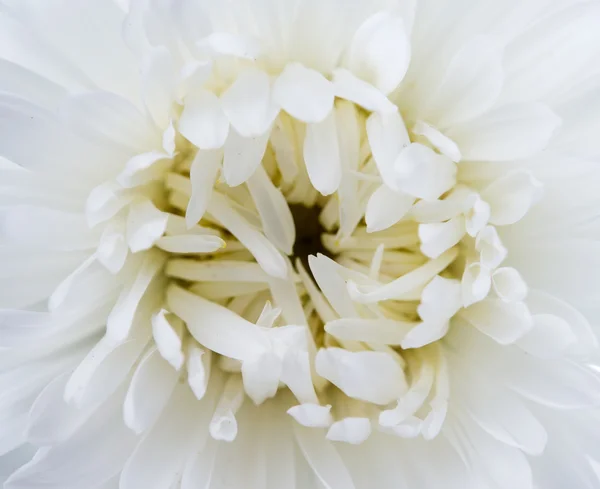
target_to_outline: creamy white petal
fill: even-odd
[[[186,223],[189,228],[198,223],[206,211],[212,192],[223,158],[223,153],[220,151],[205,151],[199,150],[192,163],[190,171],[190,179],[192,188],[192,192],[186,213]]]
[[[489,336],[501,344],[509,344],[513,343],[525,335],[533,326],[533,320],[525,304],[520,302],[509,303],[496,299],[485,299],[461,311],[460,315],[483,333]]]
[[[430,97],[428,103],[429,107],[424,118],[439,127],[444,128],[456,123],[471,119],[483,113],[492,106],[500,94],[504,81],[504,75],[502,65],[502,47],[497,41],[490,37],[484,36],[477,36],[467,41],[452,59],[441,80],[439,85]]]
[[[434,127],[422,121],[417,121],[412,129],[413,133],[423,136],[436,148],[440,151],[440,153],[446,156],[456,163],[460,162],[462,158],[461,151],[457,143]]]
[[[229,133],[224,148],[223,176],[228,185],[234,187],[243,183],[249,179],[261,162],[266,150],[269,138],[269,130],[258,136],[245,138],[239,134],[232,128]]]
[[[414,197],[400,191],[394,191],[385,185],[381,185],[370,198],[367,204],[365,218],[369,232],[375,232],[384,230],[392,226],[402,219],[408,212],[415,201]]]
[[[337,134],[336,120],[334,112],[330,112],[323,120],[317,123],[308,124],[304,144],[304,155],[306,166],[312,185],[322,194],[326,196],[330,195],[336,191],[340,185],[342,173],[342,165],[340,159],[340,152]]]
[[[453,187],[456,182],[456,166],[448,157],[437,154],[429,148],[419,143],[412,143],[400,153],[394,163],[396,187],[413,196],[427,200],[435,200]]]
[[[379,90],[367,82],[357,77],[351,72],[345,69],[336,69],[333,74],[333,82],[336,97],[344,99],[354,103],[371,112],[377,112],[388,113],[397,111],[397,107]]]
[[[431,258],[437,258],[460,242],[466,232],[465,220],[461,215],[443,223],[421,224],[419,226],[418,232],[421,243],[421,251],[427,256]]]
[[[318,351],[316,359],[316,371],[339,388],[350,397],[383,405],[387,404],[400,396],[407,384],[401,368],[391,356],[386,353],[368,351],[358,352],[352,352],[338,348],[329,348]]]
[[[481,196],[491,207],[490,223],[497,225],[505,225],[512,224],[520,220],[541,197],[543,186],[529,171],[517,171],[508,174],[494,181],[481,192]]]
[[[186,97],[183,111],[179,119],[178,128],[181,134],[191,142],[200,148],[206,150],[222,148],[229,134],[229,122],[224,112],[220,99],[210,91],[202,89],[195,89]]]
[[[561,123],[560,118],[553,113],[549,108],[542,104],[521,104],[523,105],[504,106],[489,112],[482,116],[467,123],[454,126],[448,131],[448,136],[458,143],[464,160],[485,161],[505,161],[531,157],[548,146],[552,136]],[[510,140],[510,144],[505,143]]]
[[[271,242],[265,238],[263,234],[257,231],[239,214],[230,206],[226,198],[218,194],[214,194],[208,209],[209,213],[217,219],[250,251],[266,273],[277,278],[285,278],[288,273],[287,265],[284,259]]]
[[[348,443],[358,445],[367,440],[371,433],[371,421],[367,418],[346,418],[342,420],[334,422],[329,428],[327,435],[328,440]]]
[[[166,406],[177,383],[179,376],[178,372],[164,359],[158,349],[153,348],[141,359],[133,375],[124,403],[124,421],[130,429],[139,434],[150,428],[158,418],[162,410]]]
[[[264,71],[252,69],[241,73],[235,81],[221,96],[221,105],[224,112],[235,131],[243,137],[257,137],[263,135],[269,128],[277,116],[279,110],[271,100],[270,78]]]
[[[189,292],[173,284],[167,291],[167,302],[171,311],[175,313],[186,322],[189,331],[200,344],[221,355],[240,360],[257,356],[269,349],[269,344],[265,335],[259,327],[249,322],[228,309]]]
[[[372,83],[385,94],[389,94],[397,87],[404,77],[410,61],[410,44],[402,18],[385,11],[369,17],[359,28],[355,34],[346,55],[346,64],[354,73]]]
[[[284,196],[281,192],[272,182],[262,166],[259,166],[253,176],[248,180],[247,184],[261,218],[265,235],[274,244],[282,251],[288,255],[292,255],[292,250],[295,240],[295,227],[292,215]]]
[[[573,332],[570,325],[563,319],[557,316],[550,314],[533,314],[533,327],[528,333],[518,340],[517,345],[528,353],[541,358],[561,358],[571,348],[576,344],[578,339]]]
[[[285,68],[282,73],[275,81],[273,85],[273,99],[279,106],[293,117],[307,123],[318,123],[324,120],[333,109],[334,95],[334,85],[317,71],[306,67],[299,63],[289,63]]]
[[[152,315],[152,331],[154,340],[158,350],[164,359],[176,370],[180,370],[185,359],[182,350],[182,339],[184,327],[180,319],[167,317],[168,311],[162,309]]]
[[[145,200],[140,202],[132,204],[130,207],[127,220],[127,232],[126,237],[130,250],[135,253],[144,250],[150,249],[153,245],[165,232],[167,223],[168,215],[156,208],[150,200]]]
[[[396,161],[402,150],[410,145],[410,139],[405,125],[401,115],[398,111],[389,113],[372,113],[367,120],[366,125],[367,134],[373,157],[376,163],[380,174],[385,183],[391,188],[396,189],[395,173],[394,166]]]
[[[325,326],[325,330],[334,337],[344,340],[357,341],[389,345],[401,345],[409,331],[413,328],[414,324],[407,322],[396,321],[388,319],[377,319],[343,318],[328,322]]]

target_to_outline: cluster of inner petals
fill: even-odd
[[[171,370],[170,383],[185,378],[198,400],[204,398],[211,380],[223,384],[209,430],[214,439],[234,440],[237,431],[235,415],[245,401],[260,404],[286,388],[294,395],[288,413],[303,426],[326,428],[328,439],[360,444],[376,429],[402,437],[434,438],[440,432],[448,407],[449,379],[441,341],[457,317],[504,344],[513,343],[530,331],[533,321],[524,302],[528,289],[516,270],[502,266],[507,254],[497,230],[520,220],[539,197],[540,185],[527,171],[516,171],[480,186],[457,172],[462,157],[458,143],[426,121],[406,121],[388,97],[403,78],[409,57],[394,47],[407,44],[401,19],[383,12],[367,20],[357,31],[337,69],[325,74],[293,61],[274,74],[265,68],[253,46],[234,36],[210,36],[205,61],[188,64],[173,74],[170,117],[164,119],[154,147],[130,160],[117,176],[94,189],[88,200],[86,213],[90,226],[102,230],[97,253],[63,282],[51,299],[51,307],[58,308],[74,278],[97,261],[114,274],[125,276],[123,289],[108,319],[106,336],[93,351],[95,363],[125,341],[151,334],[155,345],[137,365],[126,400],[125,421],[138,432],[151,423],[136,415],[136,388],[161,359]],[[320,209],[321,241],[327,253],[309,257],[307,262],[293,255],[297,228],[290,205]],[[80,396],[89,358],[70,380],[66,397]],[[236,75],[223,80],[217,74],[221,56],[238,58]],[[165,66],[165,52],[147,61],[147,73]],[[394,60],[378,57],[377,52],[396,52]]]

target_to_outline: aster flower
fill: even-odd
[[[134,0],[130,1],[2,0],[0,4],[0,381],[0,472],[6,489],[376,488],[591,489],[600,487],[594,466],[598,463],[600,380],[597,372],[598,222],[598,122],[600,5],[595,1],[293,0]]]

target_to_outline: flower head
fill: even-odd
[[[592,465],[600,461],[594,429],[600,397],[596,335],[598,182],[595,102],[598,94],[598,3],[542,0],[494,2],[319,0],[134,0],[130,1],[0,0],[0,82],[0,327],[2,410],[10,425],[0,438],[7,489],[48,488],[186,489],[228,487],[365,489],[374,487],[512,489],[600,487]]]

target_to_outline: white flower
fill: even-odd
[[[378,488],[535,489],[598,488],[600,377],[597,372],[598,260],[600,84],[600,5],[597,1],[301,0],[0,0],[0,458],[0,477],[6,489]]]

